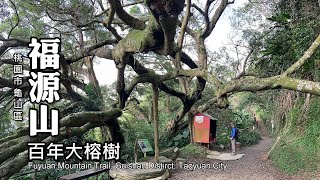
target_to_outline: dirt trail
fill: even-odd
[[[262,120],[259,116],[256,116],[259,126],[259,128],[258,129],[262,137],[263,136],[269,136],[269,134],[266,126]]]
[[[227,166],[226,170],[218,169],[200,169],[192,171],[193,170],[186,170],[182,168],[174,170],[170,179],[175,180],[187,180],[191,179],[204,180],[227,180],[231,179],[244,180],[290,180],[295,180],[308,179],[306,178],[286,175],[286,174],[281,172],[276,168],[272,165],[271,160],[263,160],[263,158],[268,151],[272,143],[272,139],[268,137],[263,137],[263,139],[257,144],[253,146],[241,149],[238,153],[242,153],[246,155],[239,160],[233,161],[222,161],[204,158],[198,159],[189,160],[188,163],[195,163],[193,164],[202,163],[217,163],[221,162],[228,165]]]

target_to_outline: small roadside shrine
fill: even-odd
[[[214,142],[216,141],[217,121],[217,119],[210,116],[210,115],[202,113],[198,113],[194,116],[192,129],[193,131],[193,136],[194,142],[201,143],[207,143],[209,146],[209,143]]]

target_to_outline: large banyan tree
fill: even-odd
[[[211,35],[224,10],[235,1],[221,0],[132,0],[38,0],[7,0],[1,2],[0,64],[0,68],[11,66],[16,63],[12,60],[12,53],[21,52],[26,58],[29,51],[28,45],[31,37],[44,38],[60,37],[62,44],[60,59],[61,87],[60,94],[66,105],[60,113],[60,124],[59,135],[54,137],[47,135],[32,137],[28,135],[29,127],[23,127],[6,137],[0,139],[0,177],[5,179],[20,171],[28,162],[28,149],[27,142],[58,142],[73,136],[81,136],[91,129],[98,127],[106,128],[110,133],[110,139],[117,142],[123,142],[123,138],[118,120],[136,88],[141,83],[152,83],[155,132],[157,132],[158,110],[157,106],[159,91],[179,99],[183,107],[172,120],[168,126],[168,132],[171,136],[181,129],[188,126],[188,121],[184,117],[189,113],[196,111],[205,111],[210,107],[216,107],[223,108],[228,106],[228,97],[235,93],[243,91],[257,91],[280,88],[320,95],[320,83],[313,81],[295,78],[293,74],[301,68],[317,50],[320,43],[320,35],[315,40],[305,52],[303,56],[282,73],[271,77],[261,77],[244,72],[239,74],[236,78],[222,81],[214,72],[208,72],[208,60],[206,39]],[[117,100],[113,107],[107,108],[100,106],[87,106],[89,93],[85,89],[90,87],[96,95],[97,102],[103,96],[93,66],[93,61],[97,56],[103,60],[113,61],[118,71],[116,83]],[[0,98],[2,110],[12,101],[12,95],[15,87],[11,77],[3,75],[0,79]],[[209,84],[214,87],[211,93],[212,99],[201,106],[195,107],[195,103],[200,100],[205,87]],[[19,88],[23,90],[24,97],[28,100],[30,86],[26,80]],[[160,71],[147,63],[156,61],[166,69]],[[173,86],[169,82],[175,79],[179,80],[179,88]],[[27,60],[23,68],[28,71],[29,65]],[[125,76],[126,72],[135,73],[129,78]],[[192,44],[192,50],[183,44]],[[80,77],[85,77],[89,83],[85,83]]]

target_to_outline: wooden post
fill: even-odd
[[[159,92],[158,87],[156,83],[152,83],[153,95],[153,109],[154,127],[154,138],[155,154],[154,158],[155,162],[159,162],[159,133],[158,128],[159,124],[158,109],[158,104]]]

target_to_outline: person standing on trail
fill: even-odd
[[[236,138],[237,128],[236,128],[234,123],[232,121],[231,125],[232,129],[231,130],[230,141],[231,139],[232,154],[230,155],[235,155],[236,153]]]

